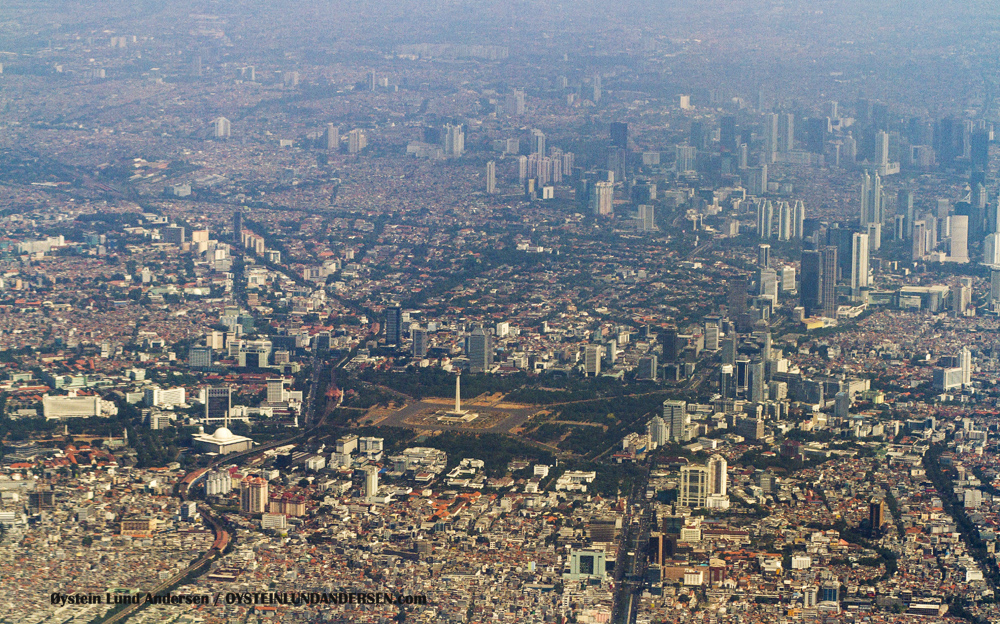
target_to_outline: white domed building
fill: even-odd
[[[204,428],[199,426],[199,432],[192,437],[196,445],[203,453],[222,455],[250,450],[254,444],[251,438],[233,434],[227,427],[221,426],[212,435],[204,434]]]

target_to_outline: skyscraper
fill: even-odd
[[[420,328],[415,328],[411,330],[413,342],[412,348],[413,356],[422,358],[426,355],[428,347],[427,342],[427,330]]]
[[[759,200],[757,204],[757,226],[759,239],[769,239],[773,230],[773,205],[771,201],[767,200]]]
[[[792,211],[791,207],[787,201],[778,202],[777,237],[779,241],[789,241],[792,237]]]
[[[764,163],[773,163],[775,159],[775,155],[778,151],[779,143],[779,115],[776,113],[765,113],[763,117],[764,152],[762,153]]]
[[[243,215],[242,210],[238,208],[234,211],[233,220],[233,242],[236,248],[238,249],[242,248]]]
[[[378,483],[378,474],[379,470],[378,466],[373,465],[365,466],[365,483],[364,492],[366,501],[371,502],[373,498],[377,495],[379,486]]]
[[[792,150],[794,146],[794,114],[788,113],[779,114],[778,125],[778,136],[777,151],[786,153]]]
[[[727,496],[728,486],[728,464],[726,459],[722,455],[716,454],[709,459],[707,464],[708,472],[708,479],[709,495]]]
[[[326,150],[335,150],[339,149],[340,138],[339,131],[339,127],[332,123],[328,123],[324,136],[324,142]]]
[[[770,259],[771,245],[764,243],[758,245],[758,267],[763,268],[770,268]]]
[[[614,183],[601,181],[594,184],[591,197],[591,210],[594,215],[605,216],[613,214],[613,205]]]
[[[962,371],[962,383],[966,385],[971,385],[972,361],[971,352],[968,347],[963,347],[960,356],[960,364]]]
[[[653,205],[642,204],[638,208],[638,215],[642,231],[647,232],[655,230],[654,209]]]
[[[804,202],[801,200],[796,200],[794,204],[792,219],[792,237],[797,240],[802,240],[804,237],[804,227],[805,211]]]
[[[610,125],[610,140],[612,145],[619,148],[624,149],[628,149],[629,128],[627,123],[619,122],[612,122]]]
[[[213,121],[214,127],[214,134],[215,138],[227,138],[231,136],[231,121],[224,117],[219,117]]]
[[[586,345],[584,351],[584,365],[585,375],[590,376],[596,376],[600,374],[601,368],[601,345]]]
[[[969,217],[965,215],[951,215],[951,243],[950,247],[949,260],[953,262],[968,262],[968,239]]]
[[[470,372],[486,372],[492,367],[492,354],[490,344],[490,338],[483,329],[482,327],[476,327],[473,331],[469,338],[469,350]]]
[[[821,309],[822,303],[822,252],[811,250],[802,251],[801,263],[800,303],[805,310],[805,316],[811,316]]]
[[[464,153],[464,130],[461,124],[457,125],[447,124],[444,126],[443,141],[443,148],[446,155],[458,157]]]
[[[348,152],[352,154],[358,153],[365,149],[367,145],[367,138],[363,129],[352,129],[348,135]]]
[[[206,420],[226,419],[231,408],[231,389],[228,385],[218,387],[205,387],[204,416]]]
[[[877,172],[873,177],[866,171],[862,174],[861,197],[860,222],[862,227],[866,227],[869,223],[883,223],[882,191],[881,180]]]
[[[669,440],[669,428],[664,419],[659,416],[656,416],[652,418],[647,427],[647,431],[649,434],[652,442],[654,442],[657,446],[661,446]]]
[[[268,482],[259,477],[251,476],[247,476],[240,483],[240,512],[246,514],[254,514],[266,512],[269,500]]]
[[[822,249],[822,295],[823,315],[828,318],[836,319],[837,307],[836,293],[837,259],[837,247],[833,246],[827,246]]]
[[[735,394],[734,375],[734,367],[730,364],[724,364],[720,367],[719,382],[719,393],[723,399],[730,398],[734,398]]]
[[[682,466],[680,473],[680,490],[677,501],[678,505],[693,508],[704,507],[709,491],[709,468],[705,466]]]
[[[992,233],[985,236],[983,247],[983,264],[992,265],[1000,265],[1000,233]]]
[[[386,344],[391,345],[398,345],[402,344],[402,309],[398,305],[386,308]]]
[[[513,89],[511,93],[507,94],[505,100],[504,112],[508,115],[525,115],[525,93],[523,89]]]
[[[486,169],[486,192],[489,194],[496,194],[496,166],[495,161],[490,160],[487,164]]]
[[[667,400],[662,403],[663,413],[663,420],[668,426],[670,431],[669,436],[670,441],[679,442],[686,440],[687,405],[685,401],[681,400]]]
[[[543,157],[546,153],[546,141],[545,134],[540,130],[532,128],[530,136],[530,153],[534,154],[538,154]]]
[[[869,234],[853,233],[852,252],[851,285],[853,296],[858,296],[860,289],[869,286]]]
[[[911,252],[911,259],[916,260],[922,259],[927,250],[926,242],[927,236],[926,222],[921,220],[914,223],[912,229]]]

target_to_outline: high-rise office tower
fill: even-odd
[[[237,208],[234,212],[233,219],[233,241],[234,245],[237,249],[242,248],[243,214],[241,209]]]
[[[402,345],[402,310],[400,306],[395,305],[386,308],[386,344],[391,345]]]
[[[723,364],[734,365],[736,360],[737,352],[737,337],[735,334],[727,336],[722,343],[722,355],[721,359]]]
[[[464,130],[461,124],[457,125],[447,124],[444,126],[443,141],[443,147],[446,155],[458,157],[464,153]]]
[[[426,329],[419,328],[415,328],[411,330],[413,342],[412,351],[414,357],[422,358],[427,354],[428,346],[427,338],[428,334]]]
[[[869,235],[860,233],[853,234],[852,251],[851,283],[852,293],[853,296],[858,296],[860,289],[869,287]]]
[[[873,177],[866,170],[862,175],[860,220],[862,228],[871,223],[883,223],[882,191],[881,180],[877,172]]]
[[[770,268],[770,261],[771,245],[764,243],[758,245],[758,267],[763,268]]]
[[[822,250],[822,297],[823,313],[826,318],[831,318],[836,319],[837,308],[836,291],[838,256],[837,246],[825,246]]]
[[[777,151],[785,153],[793,150],[794,144],[794,115],[790,113],[783,113],[779,115],[778,124],[778,136]]]
[[[765,113],[763,117],[764,151],[762,156],[764,164],[775,162],[775,155],[778,151],[780,139],[779,136],[779,115],[776,113]]]
[[[679,145],[675,147],[676,159],[676,170],[678,174],[695,171],[696,170],[697,156],[697,148],[693,146],[683,145]]]
[[[886,506],[883,500],[879,498],[872,498],[869,504],[869,525],[870,537],[875,538],[879,536],[882,527],[885,523]]]
[[[638,369],[638,377],[642,379],[648,379],[654,381],[658,379],[658,359],[656,355],[647,355],[647,356],[639,358],[637,369]]]
[[[950,219],[951,221],[951,243],[950,247],[949,260],[955,262],[968,262],[968,239],[969,217],[965,215],[952,215]]]
[[[542,156],[546,155],[546,142],[545,135],[540,129],[532,129],[529,138],[530,153]]]
[[[638,208],[638,215],[642,231],[648,232],[655,230],[654,211],[654,206],[646,204],[641,204]]]
[[[214,120],[214,134],[215,138],[227,138],[231,136],[231,121],[224,117],[220,117]]]
[[[746,175],[747,190],[751,196],[762,196],[768,192],[768,171],[766,163],[760,166],[747,170]]]
[[[704,507],[708,495],[709,485],[709,469],[705,466],[687,465],[681,467],[680,476],[680,490],[677,501],[678,505],[693,508],[699,508]]]
[[[1000,233],[992,233],[985,236],[983,247],[983,264],[1000,266]]]
[[[595,104],[599,102],[602,96],[602,83],[600,74],[595,74],[592,79],[591,86],[591,99]]]
[[[358,153],[365,149],[367,145],[367,140],[365,132],[363,129],[352,129],[348,135],[348,152],[352,154]]]
[[[728,464],[726,459],[722,455],[716,454],[711,456],[707,464],[709,475],[708,484],[709,488],[708,495],[726,496],[728,492]]]
[[[995,310],[1000,304],[1000,267],[996,268],[992,268],[990,272],[990,302]]]
[[[926,222],[922,220],[914,223],[912,229],[911,252],[911,259],[918,260],[923,258],[927,251],[927,247],[926,243],[927,237],[927,233]]]
[[[519,185],[524,186],[527,179],[528,171],[528,158],[523,155],[517,157],[518,159]]]
[[[782,292],[787,293],[794,292],[796,289],[796,271],[793,266],[785,265],[780,272],[780,287]]]
[[[749,371],[749,378],[748,383],[749,399],[753,402],[759,403],[765,401],[767,397],[766,393],[767,387],[765,376],[766,367],[762,360],[755,360],[750,364]]]
[[[909,238],[911,232],[915,221],[914,216],[914,195],[913,191],[903,189],[898,192],[897,197],[896,214],[905,216],[905,227],[906,238]]]
[[[962,383],[966,385],[971,385],[972,363],[972,358],[970,349],[967,347],[963,347],[960,356],[960,366],[962,370]]]
[[[328,123],[324,134],[325,146],[326,150],[335,150],[339,149],[340,136],[339,133],[339,127],[332,123]]]
[[[734,367],[730,364],[724,364],[720,367],[719,382],[719,392],[723,399],[735,397],[734,374]]]
[[[492,353],[490,343],[490,337],[486,333],[482,327],[477,327],[473,331],[469,338],[469,350],[470,372],[487,372],[492,366]]]
[[[734,367],[735,383],[736,391],[738,395],[743,395],[746,393],[750,379],[750,369],[751,361],[745,356],[739,356],[735,361]]]
[[[800,303],[804,309],[807,317],[814,315],[822,307],[822,252],[811,250],[802,251],[801,263]]]
[[[669,439],[669,428],[665,421],[659,415],[652,418],[647,427],[647,431],[649,434],[652,442],[659,446],[665,444]]]
[[[601,345],[586,345],[584,351],[584,368],[586,376],[596,376],[600,374],[601,370]]]
[[[709,485],[709,469],[705,466],[690,465],[681,467],[680,476],[680,491],[678,497],[678,505],[693,508],[699,508],[704,507],[708,495]]]
[[[704,325],[705,339],[705,350],[715,351],[720,348],[720,330],[718,318],[713,320],[707,320]]]
[[[228,385],[218,387],[206,387],[204,391],[205,395],[204,410],[204,417],[208,420],[213,420],[226,419],[231,408],[231,389]]]
[[[989,159],[988,154],[990,138],[990,134],[989,130],[984,129],[973,131],[969,137],[971,162],[973,170],[986,171]]]
[[[876,135],[876,157],[879,167],[879,172],[884,172],[887,170],[889,162],[889,135],[883,130],[879,130]]]
[[[804,202],[801,200],[796,200],[794,204],[792,219],[792,237],[797,240],[802,240],[804,237],[804,227],[805,211]]]
[[[720,143],[723,150],[728,151],[734,151],[738,148],[737,139],[737,133],[736,120],[735,116],[729,115],[721,116],[720,123]]]
[[[496,166],[495,161],[490,160],[487,164],[486,169],[486,192],[489,194],[496,194]]]
[[[677,442],[686,441],[687,407],[686,401],[680,400],[665,400],[662,405],[664,422],[668,425],[670,431],[669,436],[670,441]]]
[[[778,286],[777,273],[774,269],[766,268],[760,268],[758,274],[758,296],[770,299],[773,305],[777,305],[778,295]]]
[[[737,316],[746,312],[747,306],[748,281],[746,277],[737,277],[733,279],[728,296],[728,306],[731,314]]]
[[[610,140],[612,145],[621,149],[628,149],[629,129],[628,124],[623,122],[612,122],[610,125]]]

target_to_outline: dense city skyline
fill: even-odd
[[[240,622],[837,623],[992,622],[998,620],[1000,329],[1000,207],[995,10],[982,1],[739,0],[545,3],[472,1],[344,2],[14,0],[0,12],[0,622]]]

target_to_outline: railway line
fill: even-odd
[[[332,392],[327,394],[325,405],[318,421],[307,429],[293,436],[238,453],[221,456],[213,461],[207,466],[188,472],[175,488],[175,495],[183,502],[188,501],[190,489],[210,471],[221,464],[238,462],[281,446],[293,443],[301,438],[306,439],[313,433],[324,425],[327,417],[342,401],[342,396],[336,396]],[[177,584],[192,572],[197,570],[222,555],[231,542],[231,535],[220,520],[212,512],[211,508],[206,505],[198,504],[198,510],[205,523],[210,526],[214,536],[213,544],[201,557],[143,594],[158,594]],[[124,621],[143,607],[145,603],[131,604],[103,621],[102,624],[112,624]],[[318,384],[318,375],[314,374],[310,388],[309,404],[314,407],[319,399],[316,395]],[[335,367],[331,368],[331,381],[335,382]]]

